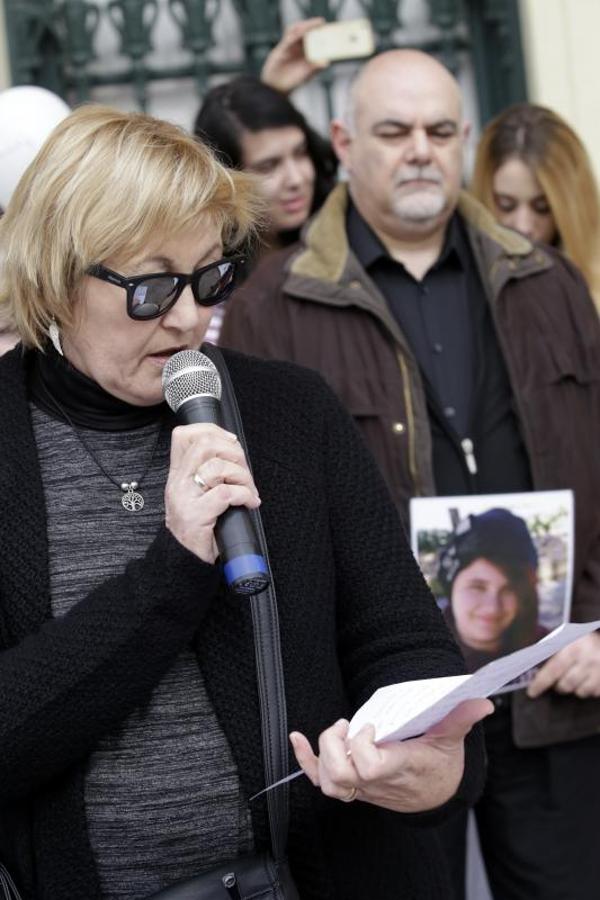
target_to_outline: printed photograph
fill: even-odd
[[[414,554],[444,616],[462,650],[469,671],[473,672],[492,660],[537,642],[560,624],[569,620],[573,561],[573,493],[566,490],[513,494],[424,498],[411,500],[411,541]],[[510,690],[523,686],[532,675],[528,673],[516,683],[511,683]]]

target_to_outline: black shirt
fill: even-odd
[[[469,305],[469,295],[481,290],[475,268],[470,265],[470,252],[462,224],[456,215],[451,219],[439,258],[419,282],[400,262],[395,261],[351,203],[348,215],[348,230],[349,242],[361,263],[386,299],[391,311],[414,353],[428,387],[439,403],[440,410],[459,437],[466,437],[469,432],[474,376],[473,334]]]
[[[347,234],[352,250],[386,300],[420,367],[426,393],[432,433],[434,478],[438,495],[527,491],[532,487],[529,464],[514,408],[511,386],[482,283],[462,219],[456,212],[450,221],[440,256],[419,282],[401,263],[393,259],[377,236],[350,201],[347,216]],[[477,471],[469,471],[464,442],[471,442]]]

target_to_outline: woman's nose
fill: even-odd
[[[480,606],[484,606],[489,612],[500,610],[502,603],[502,599],[499,591],[493,589],[489,589],[482,592],[480,599]]]
[[[186,285],[182,293],[173,306],[162,318],[164,327],[177,329],[183,331],[189,330],[197,326],[199,314],[201,309],[195,301],[192,290],[190,285]]]
[[[534,238],[535,234],[535,215],[528,206],[524,205],[518,207],[513,214],[513,220],[512,227],[528,238]]]
[[[285,182],[287,186],[299,186],[302,182],[303,179],[302,174],[302,166],[295,160],[291,159],[287,161],[285,168]]]

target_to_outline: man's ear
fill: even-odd
[[[331,142],[334,150],[343,168],[347,171],[349,170],[349,154],[352,138],[346,124],[340,119],[334,119],[331,123],[330,130]]]
[[[471,134],[472,130],[472,123],[469,121],[464,121],[462,125],[462,136],[463,142],[466,142],[469,138]]]

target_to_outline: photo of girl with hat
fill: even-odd
[[[461,649],[469,671],[473,672],[489,662],[537,642],[569,617],[573,558],[573,498],[569,490],[500,495],[414,498],[411,502],[411,541],[414,554],[448,625]],[[521,684],[511,684],[512,690]]]
[[[537,565],[539,555],[523,518],[503,508],[494,508],[478,515],[471,515],[459,522],[448,544],[440,551],[438,579],[448,600],[445,617],[457,638],[467,662],[469,670],[473,671],[493,658],[504,655],[535,642],[549,632],[538,623]]]

